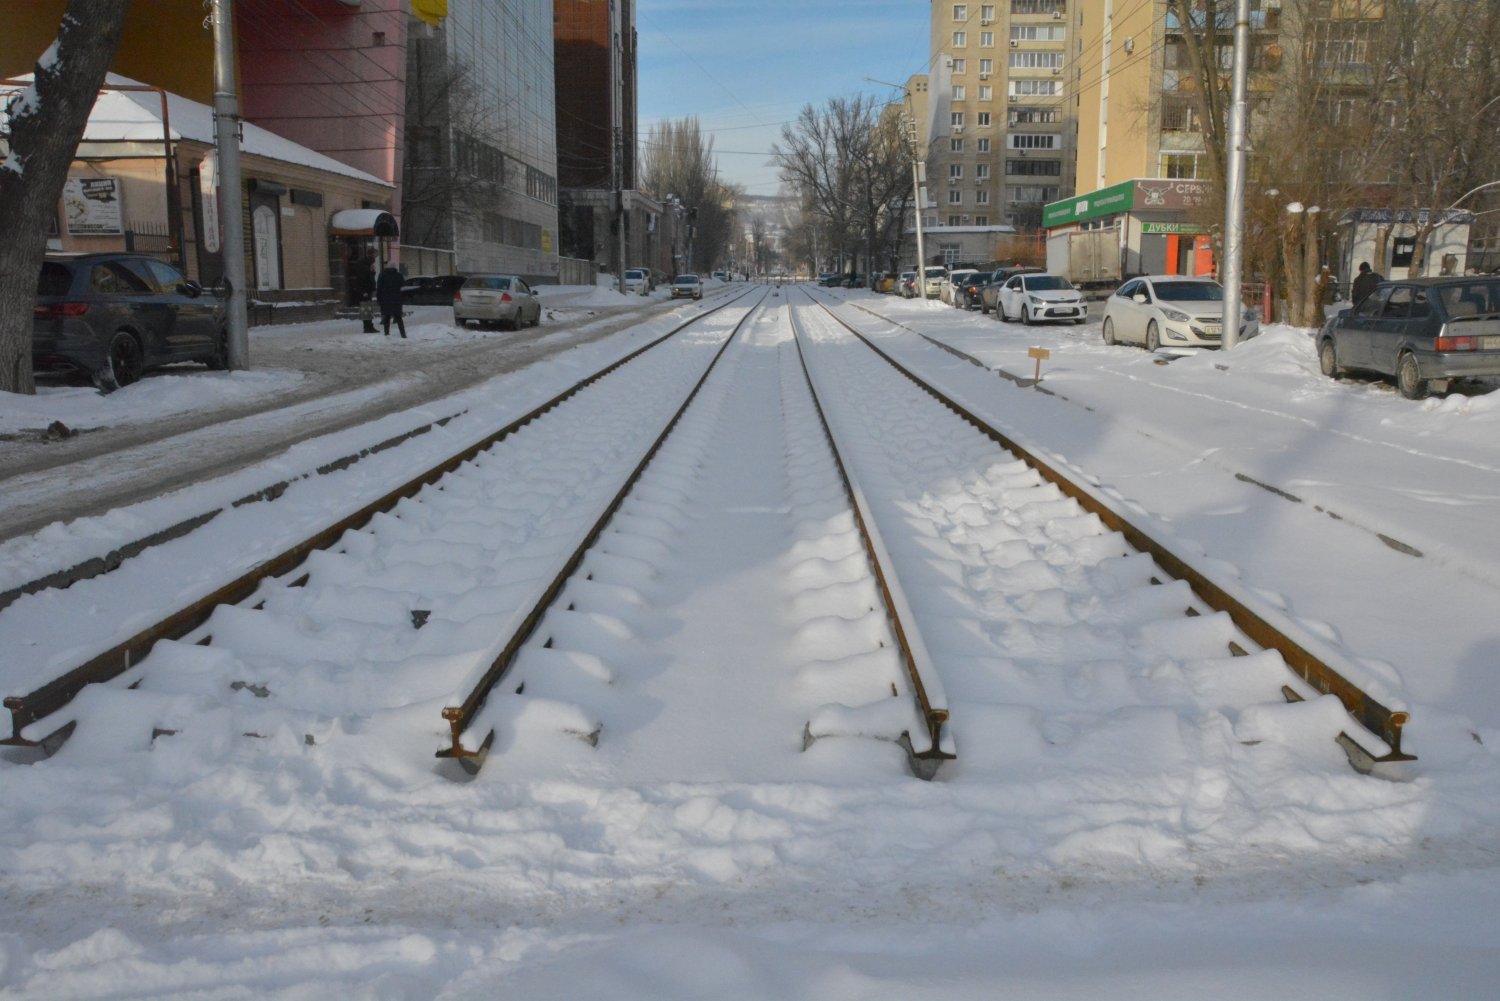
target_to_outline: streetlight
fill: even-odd
[[[914,213],[915,234],[918,260],[915,283],[923,300],[927,300],[925,253],[922,224],[924,205],[922,178],[926,166],[919,154],[920,149],[914,109],[911,108],[911,92],[906,86],[865,76],[866,81],[902,90],[908,109],[906,123],[909,129],[907,137],[912,156],[914,195],[915,200]]]

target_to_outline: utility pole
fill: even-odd
[[[924,209],[923,203],[925,163],[920,156],[920,147],[916,120],[912,117],[908,117],[910,149],[911,147],[915,205],[914,216],[917,256],[917,272],[915,283],[923,300],[927,299],[925,266],[925,254],[922,217]]]
[[[222,239],[223,277],[229,289],[227,308],[228,345],[228,367],[232,370],[249,369],[249,357],[240,153],[240,124],[235,77],[235,53],[232,0],[210,0],[214,48],[214,113]]]
[[[1224,351],[1237,345],[1243,315],[1242,284],[1244,229],[1243,224],[1245,181],[1247,122],[1246,88],[1249,51],[1249,0],[1236,0],[1230,117],[1228,122],[1224,239],[1220,276],[1224,291],[1221,344]]]

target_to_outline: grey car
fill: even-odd
[[[147,255],[124,253],[94,253],[74,255],[48,255],[42,264],[33,311],[32,358],[34,372],[85,375],[106,392],[137,381],[147,369],[176,362],[203,362],[213,369],[226,369],[229,356],[224,300],[190,280],[174,267]]]
[[[536,295],[523,279],[516,275],[474,274],[466,279],[453,300],[455,323],[462,328],[471,320],[482,328],[491,325],[507,327],[514,330],[539,324],[541,307]]]
[[[1317,346],[1320,368],[1324,375],[1336,378],[1348,369],[1395,377],[1398,390],[1408,399],[1421,399],[1431,391],[1447,391],[1454,379],[1500,375],[1500,276],[1446,277],[1384,282],[1354,308],[1342,311],[1319,332]]]

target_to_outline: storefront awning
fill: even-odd
[[[364,236],[399,237],[399,227],[395,219],[390,213],[376,209],[349,209],[335,212],[329,222],[331,234],[338,236],[359,237]]]

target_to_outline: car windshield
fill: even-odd
[[[925,273],[928,278],[936,278],[945,277],[947,273],[946,268],[939,266],[925,268]]]
[[[38,285],[36,294],[42,296],[60,296],[67,295],[72,285],[72,272],[67,266],[54,262],[44,262],[39,277]]]
[[[1177,281],[1175,282],[1154,282],[1155,297],[1160,300],[1184,302],[1188,301],[1219,302],[1223,301],[1223,288],[1215,282],[1187,281]]]
[[[644,278],[644,273],[639,270],[627,270],[624,276],[628,279],[639,279]]]
[[[680,275],[674,280],[674,284],[693,284],[698,283],[699,279],[696,274],[689,274],[685,275]]]
[[[1072,286],[1061,277],[1052,275],[1034,275],[1023,279],[1026,288],[1031,291],[1060,290],[1071,290]]]
[[[1472,316],[1484,316],[1500,312],[1500,282],[1488,281],[1441,287],[1439,293],[1446,314],[1454,319]]]
[[[509,290],[511,282],[508,277],[481,275],[476,275],[468,278],[464,283],[464,288],[482,288],[498,290]]]

